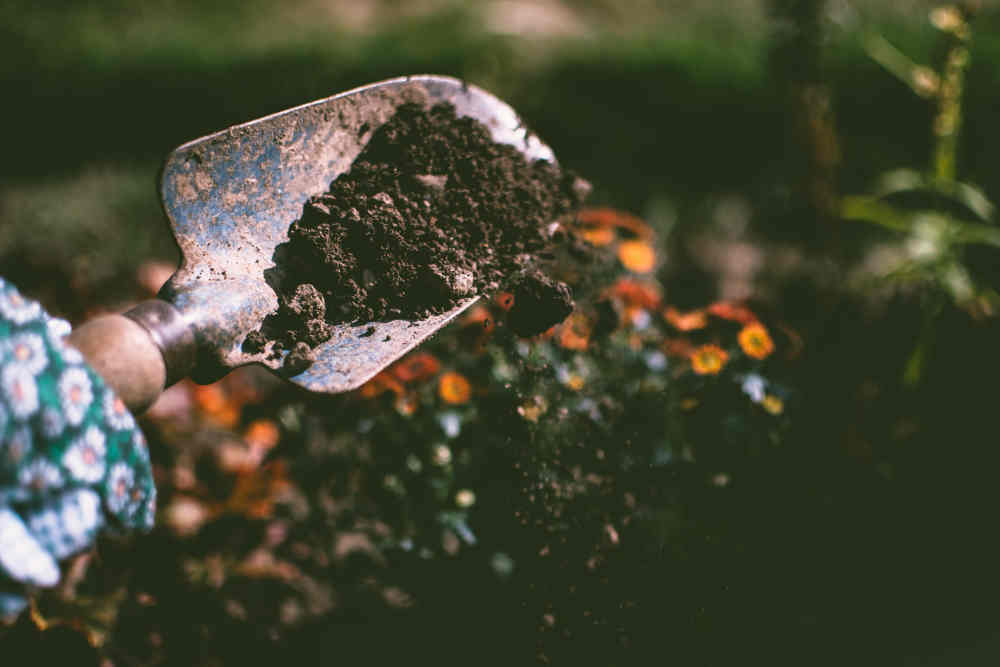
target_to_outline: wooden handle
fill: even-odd
[[[143,412],[163,392],[167,379],[167,370],[162,353],[146,328],[124,315],[109,315],[96,318],[74,329],[67,340],[82,353],[88,362],[134,413]]]

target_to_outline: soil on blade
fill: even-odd
[[[375,132],[349,170],[331,183],[329,191],[311,197],[275,254],[276,268],[273,283],[279,298],[279,310],[266,319],[261,329],[249,335],[243,349],[257,354],[273,340],[272,355],[304,343],[311,348],[331,337],[331,325],[399,319],[419,319],[448,310],[465,298],[495,290],[525,275],[535,256],[551,244],[549,226],[577,210],[587,187],[578,177],[547,161],[529,161],[514,147],[494,142],[487,128],[474,119],[458,117],[450,104],[426,108],[408,103]],[[569,290],[562,282],[532,280],[532,300],[549,298],[562,305],[553,312],[568,314]],[[527,323],[520,330],[533,330]]]

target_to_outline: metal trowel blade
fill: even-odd
[[[242,350],[243,341],[279,306],[277,296],[265,279],[277,245],[287,241],[287,229],[300,215],[308,197],[326,191],[331,181],[347,171],[375,129],[391,118],[402,103],[417,103],[428,107],[444,101],[453,104],[459,115],[475,118],[489,128],[495,141],[516,146],[530,160],[556,160],[552,151],[525,128],[512,108],[484,90],[450,77],[428,75],[400,78],[376,83],[223,130],[180,146],[169,155],[161,173],[160,185],[163,207],[183,256],[182,264],[158,296],[174,304],[195,332],[199,361],[194,376],[197,381],[210,381],[239,366],[258,362],[280,373],[287,351],[274,359],[265,351],[250,355]],[[422,319],[336,325],[332,338],[313,349],[314,363],[287,379],[311,391],[334,393],[355,389],[434,333],[476,301],[471,297],[445,313]]]

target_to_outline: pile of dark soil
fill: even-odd
[[[420,319],[450,309],[464,298],[510,286],[527,308],[519,315],[517,301],[512,316],[522,336],[541,332],[565,317],[573,307],[569,288],[534,271],[534,257],[551,245],[550,226],[579,208],[587,185],[575,176],[544,160],[529,162],[515,147],[494,143],[487,128],[474,119],[457,117],[452,105],[439,105],[428,109],[408,103],[375,132],[350,169],[331,183],[329,191],[309,198],[301,218],[290,225],[288,242],[279,246],[275,254],[279,310],[266,319],[261,330],[251,334],[243,348],[254,354],[274,340],[273,352],[314,346],[330,338],[332,325],[398,319]]]

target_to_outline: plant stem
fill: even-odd
[[[938,97],[938,111],[933,124],[935,147],[932,168],[933,177],[938,181],[944,183],[953,183],[956,178],[957,150],[961,124],[962,100],[964,85],[964,76],[970,60],[968,45],[971,34],[968,22],[968,15],[959,11],[957,7],[944,7],[932,12],[932,21],[948,35],[950,44],[945,57]],[[941,15],[947,15],[949,20],[945,23],[935,17]]]

